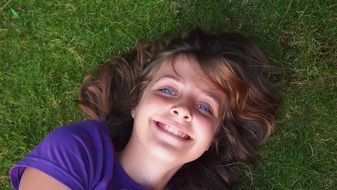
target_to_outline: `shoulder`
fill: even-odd
[[[62,126],[55,129],[46,136],[32,151],[15,166],[11,169],[10,174],[11,180],[14,187],[18,184],[25,169],[29,167],[37,169],[56,179],[69,187],[73,189],[88,189],[102,180],[101,175],[112,175],[104,172],[111,171],[113,166],[111,163],[114,158],[114,149],[110,138],[108,126],[104,122],[91,120],[88,120]]]
[[[94,154],[96,151],[101,149],[107,145],[112,145],[109,133],[108,126],[104,122],[100,121],[91,120],[87,120],[62,126],[55,129],[46,136],[35,148],[32,152],[32,154],[37,153],[35,154],[42,155],[46,151],[50,150],[56,153],[60,154],[64,153],[69,153],[69,155],[76,153],[80,154],[82,156],[91,156],[85,154]],[[40,150],[44,152],[40,152]]]
[[[108,137],[109,139],[109,132],[108,125],[101,121],[91,120],[85,120],[87,121],[83,121],[65,125],[61,127],[55,129],[46,136],[45,140],[63,139],[63,141],[58,141],[58,143],[66,143],[67,140],[73,141],[76,140],[85,141],[94,138],[94,139],[99,138],[104,138]]]
[[[70,139],[72,138],[79,137],[86,137],[90,136],[91,137],[100,136],[104,136],[104,135],[109,133],[108,127],[104,122],[95,120],[85,120],[87,121],[82,121],[70,124],[65,125],[61,127],[55,129],[51,132],[48,135],[45,139],[52,138],[64,138],[66,137]]]

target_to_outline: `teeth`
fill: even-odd
[[[157,122],[158,125],[162,127],[162,128],[168,132],[170,132],[170,133],[185,139],[189,139],[189,136],[182,132],[174,128],[169,126],[170,125],[167,125]]]

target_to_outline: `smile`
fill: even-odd
[[[188,135],[183,132],[175,127],[169,125],[156,121],[155,120],[155,125],[159,128],[165,131],[166,132],[170,133],[170,134],[175,136],[184,140],[192,140],[192,138]]]

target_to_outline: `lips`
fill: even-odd
[[[185,140],[192,140],[192,138],[188,135],[178,128],[172,125],[167,124],[156,121],[155,120],[155,125],[159,128],[172,135],[178,138]]]

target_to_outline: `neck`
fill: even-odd
[[[160,190],[164,189],[167,184],[174,174],[179,170],[180,166],[172,166],[172,164],[161,161],[152,157],[143,149],[138,146],[134,146],[136,143],[132,143],[132,138],[129,142],[123,151],[118,154],[118,159],[124,169],[130,177],[138,183],[149,189],[154,190]]]

